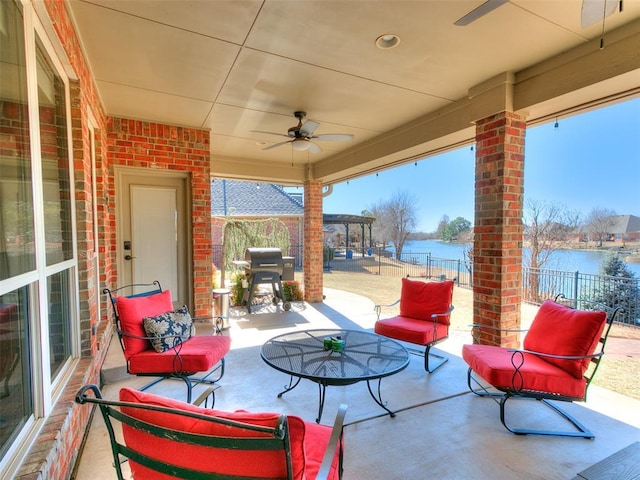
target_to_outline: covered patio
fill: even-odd
[[[581,1],[545,2],[527,0],[391,1],[309,1],[303,2],[266,0],[224,1],[9,0],[0,2],[0,75],[2,223],[0,301],[16,309],[6,333],[18,365],[6,373],[11,392],[0,404],[9,424],[1,440],[0,476],[27,480],[69,478],[90,414],[71,400],[81,383],[97,383],[114,327],[103,289],[160,279],[180,305],[186,304],[195,319],[205,322],[213,316],[210,181],[215,177],[304,187],[304,312],[330,312],[322,322],[355,321],[346,304],[323,303],[322,244],[323,195],[331,185],[462,147],[474,147],[475,188],[473,309],[468,321],[513,327],[520,323],[525,141],[527,127],[640,96],[640,1],[583,3],[603,7],[585,21]],[[234,337],[234,354],[257,348],[262,330],[274,331],[270,322]],[[440,391],[431,386],[419,397],[469,402],[453,381]],[[492,445],[477,465],[504,464],[499,445]],[[238,403],[220,396],[221,408],[251,407],[240,387]],[[252,384],[248,368],[228,377],[246,386]],[[614,433],[602,450],[618,448],[623,434]],[[563,458],[567,476],[586,465],[576,465]],[[453,442],[458,428],[450,423],[444,443]],[[485,437],[475,436],[470,452],[484,446]],[[436,384],[448,378],[442,375],[419,381]],[[493,338],[490,343],[507,344],[511,338]],[[375,461],[352,449],[359,461]],[[296,121],[303,110],[306,128]],[[364,429],[365,422],[347,428]]]
[[[458,479],[463,478],[572,479],[580,472],[640,439],[640,420],[637,414],[640,402],[592,385],[587,403],[570,405],[569,411],[592,429],[596,436],[594,440],[572,438],[516,436],[504,429],[500,422],[498,405],[489,399],[478,398],[469,392],[466,385],[466,365],[460,357],[462,344],[471,340],[468,332],[457,331],[438,348],[451,358],[446,365],[429,376],[423,371],[421,358],[413,356],[407,369],[382,381],[382,393],[388,407],[397,412],[396,418],[389,418],[371,399],[364,383],[327,389],[323,423],[330,424],[340,403],[348,404],[345,432],[346,442],[344,480],[419,478]],[[271,411],[297,415],[310,422],[315,418],[318,396],[317,386],[307,380],[281,398],[275,397],[288,381],[288,376],[267,366],[260,358],[260,347],[268,339],[279,334],[296,330],[320,328],[371,329],[375,320],[372,302],[364,297],[339,290],[325,289],[326,299],[322,304],[295,303],[291,311],[284,313],[267,304],[249,316],[244,309],[233,309],[228,333],[233,340],[226,373],[216,394],[215,408],[225,410]],[[114,478],[111,455],[102,417],[96,412],[75,475],[76,479],[109,480]],[[122,376],[122,354],[117,343],[112,341],[103,372],[107,382],[103,389],[105,397],[114,398],[122,386],[141,386],[142,380]],[[513,409],[514,419],[547,423],[553,426],[562,421],[535,402],[523,401]],[[152,392],[178,399],[184,398],[184,386],[179,382],[166,381],[152,388]],[[472,292],[457,287],[454,292],[455,315],[472,318],[465,297]],[[530,318],[537,308],[529,305],[523,308],[523,316]]]

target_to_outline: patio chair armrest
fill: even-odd
[[[576,360],[593,359],[598,358],[602,356],[604,352],[598,352],[593,354],[587,355],[581,355],[577,356],[573,355],[562,355],[550,354],[528,350],[522,349],[510,349],[507,351],[512,353],[512,364],[515,355],[527,353],[535,356],[543,358],[566,360]],[[523,360],[520,366],[516,367],[516,371],[521,367],[524,362]]]
[[[208,408],[208,399],[212,396],[214,400],[215,391],[219,386],[213,386],[206,389],[203,393],[199,395],[193,403],[193,405],[198,406],[202,406],[204,403],[204,408]],[[213,402],[211,408],[214,406]]]
[[[450,305],[449,309],[445,312],[441,313],[437,313],[431,314],[431,318],[435,321],[437,322],[437,319],[440,317],[445,317],[450,315],[454,309],[454,305]]]
[[[330,470],[335,454],[336,448],[340,448],[340,457],[342,457],[342,437],[344,421],[347,409],[347,404],[341,404],[336,415],[333,426],[328,446],[325,451],[321,465],[315,480],[325,480],[328,478]],[[339,476],[341,479],[341,471]],[[338,468],[341,468],[340,464]]]
[[[98,386],[93,384],[89,384],[82,387],[77,393],[75,399],[76,403],[80,404],[91,403],[99,403],[92,400],[97,399],[102,399],[102,396]],[[87,394],[88,390],[93,392],[93,397],[89,397]]]
[[[400,303],[400,299],[399,299],[394,302],[390,304],[386,305],[382,304],[378,304],[374,305],[374,310],[376,313],[378,321],[380,318],[382,308],[388,307],[392,307]]]
[[[509,349],[506,351],[511,353],[511,363],[514,368],[514,371],[511,380],[512,384],[511,387],[514,392],[524,392],[524,378],[522,373],[520,373],[521,368],[525,365],[526,359],[525,354],[527,354],[539,357],[544,360],[549,359],[571,360],[596,359],[603,355],[602,351],[590,355],[578,356],[571,356],[550,354],[522,349]]]
[[[122,331],[118,328],[116,328],[117,333],[123,337],[135,339],[152,341],[153,340],[160,340],[174,338],[181,338],[185,341],[193,337],[191,334],[187,335],[177,335],[175,334],[159,336],[141,336]]]

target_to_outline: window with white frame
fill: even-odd
[[[74,246],[73,183],[71,174],[69,100],[68,81],[28,4],[17,0],[1,0],[0,5],[0,148],[0,473],[3,474],[11,456],[16,454],[16,445],[35,432],[40,421],[48,415],[78,349],[76,256]]]

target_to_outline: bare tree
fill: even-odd
[[[416,198],[405,191],[398,190],[389,200],[380,202],[370,208],[378,223],[376,233],[378,237],[393,242],[395,248],[396,258],[400,259],[404,245],[409,235],[416,226],[417,223],[416,218],[417,213],[416,208],[418,203]]]
[[[538,275],[536,270],[542,268],[546,265],[554,251],[556,251],[567,238],[569,234],[577,228],[579,220],[579,213],[567,210],[565,206],[559,204],[531,199],[525,203],[524,218],[524,238],[530,249],[529,254],[524,263],[530,267],[531,274],[528,280],[530,300],[539,300],[539,286]]]
[[[616,213],[612,210],[603,208],[595,207],[591,211],[587,217],[585,224],[586,229],[589,233],[590,239],[597,242],[599,247],[601,247],[603,242],[607,240],[609,235],[612,233],[612,228],[615,224],[615,219]]]

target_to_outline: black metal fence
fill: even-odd
[[[622,307],[616,318],[619,323],[640,327],[640,279],[636,278],[620,277],[581,273],[577,271],[573,272],[541,269],[536,269],[525,267],[523,271],[523,300],[536,304],[559,293],[563,294],[568,298],[575,299],[575,307],[582,308],[594,303],[601,303],[612,307],[617,306]]]
[[[640,279],[607,276],[555,270],[535,269],[523,267],[523,301],[534,304],[540,304],[546,299],[561,293],[568,298],[577,299],[576,307],[580,308],[583,302],[599,302],[612,306],[622,306],[624,310],[616,318],[618,322],[640,328]],[[326,272],[330,270],[400,277],[417,277],[442,280],[449,279],[454,280],[459,287],[472,288],[472,263],[464,260],[438,258],[423,252],[403,252],[401,259],[396,259],[393,253],[381,248],[372,248],[363,251],[335,249],[331,252],[325,249],[324,267]],[[287,255],[295,258],[296,269],[302,269],[302,246],[294,246],[290,250]],[[222,247],[217,245],[214,249],[214,264],[222,259]]]

